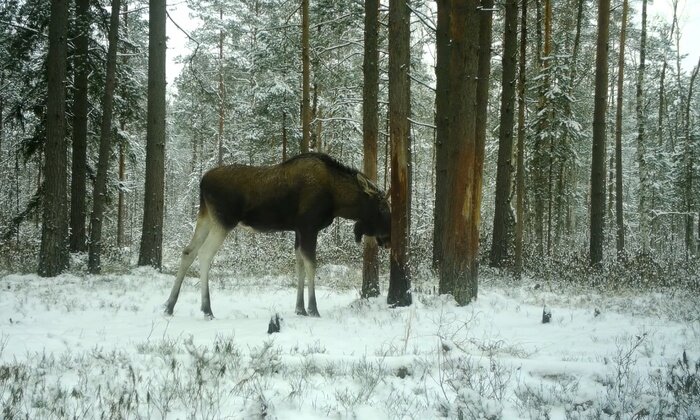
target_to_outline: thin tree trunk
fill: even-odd
[[[523,0],[522,7],[520,29],[520,38],[518,84],[518,124],[517,147],[516,184],[516,219],[515,242],[515,271],[518,276],[522,275],[523,267],[523,251],[524,229],[525,224],[524,215],[525,176],[524,165],[525,112],[526,55],[527,37],[527,2]]]
[[[126,241],[125,228],[127,215],[125,187],[126,181],[126,161],[125,140],[120,139],[118,143],[118,179],[119,183],[118,192],[117,217],[117,246],[122,247],[126,245]],[[126,0],[122,3],[123,29],[125,38],[128,38],[128,0]],[[120,131],[126,132],[126,118],[122,115],[120,119]],[[128,63],[128,55],[124,54],[122,58],[122,65],[126,66]]]
[[[622,158],[622,121],[623,99],[624,73],[626,30],[628,11],[628,0],[623,0],[623,10],[621,26],[618,65],[617,94],[616,105],[615,151],[616,173],[616,182],[615,186],[616,198],[615,202],[617,235],[616,236],[616,247],[618,260],[624,259],[624,228],[623,205]]]
[[[165,69],[166,47],[166,4],[164,0],[149,0],[149,45],[148,78],[147,126],[146,165],[146,175],[144,199],[144,212],[141,243],[138,265],[149,265],[160,269],[162,262],[162,246],[164,202],[165,123],[165,100],[166,76]]]
[[[392,215],[390,269],[390,280],[387,301],[389,305],[407,306],[412,303],[409,257],[411,194],[411,167],[410,110],[410,9],[404,0],[389,0],[389,98],[391,157],[391,209]]]
[[[485,153],[490,77],[491,50],[492,40],[492,13],[494,5],[494,0],[481,0],[478,12],[478,19],[479,35],[476,104],[474,159],[471,198],[471,203],[469,219],[470,248],[470,268],[469,293],[472,299],[476,299],[478,291],[478,276],[479,236],[480,227],[483,168]]]
[[[517,60],[518,0],[507,0],[505,6],[505,21],[504,44],[502,59],[502,88],[500,109],[499,142],[497,170],[492,244],[490,256],[490,266],[495,267],[503,267],[508,257],[509,243],[508,233],[510,229],[508,223],[511,210],[510,195],[511,190],[513,166],[512,162],[513,150],[514,104],[515,100]]]
[[[221,28],[219,30],[218,57],[218,98],[219,102],[218,139],[218,157],[217,161],[219,166],[223,165],[223,152],[224,146],[223,146],[225,110],[225,94],[224,77],[223,54],[224,33],[223,28],[223,8],[221,5],[219,11],[219,16]]]
[[[684,155],[685,163],[685,200],[686,204],[685,229],[686,255],[686,259],[690,256],[696,255],[696,243],[694,235],[693,212],[693,208],[695,205],[693,194],[694,177],[693,168],[695,161],[695,157],[693,153],[693,147],[690,126],[690,112],[693,95],[693,89],[700,67],[700,58],[692,73],[689,83],[688,93],[685,110],[684,129],[685,151]],[[700,230],[698,233],[700,237]]]
[[[541,146],[541,150],[548,149],[547,155],[544,158],[542,164],[546,163],[547,169],[546,185],[547,191],[547,215],[546,238],[546,252],[549,256],[551,252],[552,207],[552,203],[553,199],[552,195],[554,151],[554,139],[548,132],[552,122],[551,108],[548,97],[544,96],[543,99],[544,109],[547,110],[542,121],[541,133],[547,133],[546,139]],[[544,15],[544,47],[543,54],[544,90],[548,89],[550,85],[550,74],[551,62],[554,58],[552,52],[552,33],[553,29],[552,14],[552,4],[551,0],[545,0]],[[544,212],[544,202],[542,205]],[[544,184],[543,189],[542,193],[544,193]],[[544,174],[544,167],[542,171]]]
[[[449,0],[437,0],[436,56],[436,64],[435,68],[436,78],[435,121],[436,130],[435,135],[435,192],[434,215],[433,250],[433,268],[438,269],[441,258],[442,244],[444,232],[444,213],[446,205],[448,187],[447,182],[447,145],[449,129],[449,96],[450,92],[449,77],[450,39],[449,31],[450,23]]]
[[[47,139],[44,154],[44,166],[45,179],[44,188],[42,233],[38,269],[38,275],[45,277],[57,276],[69,266],[69,252],[67,178],[67,154],[65,134],[65,93],[67,42],[68,12],[68,0],[51,0],[51,16],[49,26],[49,47],[47,59],[48,69],[47,80],[48,84],[46,118]]]
[[[72,164],[71,175],[70,245],[70,250],[74,252],[86,252],[86,177],[87,159],[86,150],[87,146],[88,112],[88,50],[90,27],[89,0],[76,0],[76,23],[78,35],[75,40],[75,96],[73,106]]]
[[[106,80],[102,100],[102,115],[97,172],[93,196],[93,208],[91,218],[91,225],[88,258],[88,272],[95,274],[100,273],[101,269],[102,239],[102,225],[106,196],[107,178],[111,145],[113,100],[115,85],[119,20],[120,0],[112,0],[112,6],[108,39],[108,49],[106,61]]]
[[[603,254],[605,212],[605,152],[606,120],[608,77],[608,56],[610,0],[598,0],[598,30],[596,52],[595,94],[593,124],[593,138],[591,176],[591,211],[590,234],[590,262],[593,267],[602,263]]]
[[[642,252],[647,253],[649,245],[649,222],[647,204],[647,198],[649,191],[648,184],[649,180],[648,168],[646,162],[645,116],[644,103],[644,89],[645,67],[646,44],[647,30],[647,0],[642,0],[642,19],[640,39],[640,54],[636,85],[636,106],[637,128],[637,158],[639,174],[638,210],[639,216],[640,233],[642,245]]]
[[[549,139],[545,137],[548,127],[548,121],[546,89],[549,85],[548,72],[551,50],[551,15],[546,11],[551,9],[550,0],[545,0],[545,11],[543,19],[540,0],[536,0],[537,30],[537,46],[536,51],[540,74],[544,74],[544,79],[539,88],[539,96],[537,108],[537,113],[540,119],[537,125],[533,150],[532,169],[532,184],[534,207],[534,227],[536,239],[536,248],[538,256],[544,255],[545,247],[545,224],[544,217],[545,211],[546,187],[545,170],[547,166],[546,143]],[[544,36],[542,30],[544,22]]]
[[[379,23],[379,0],[365,0],[365,6],[363,76],[364,81],[363,88],[363,135],[364,173],[372,182],[377,183],[377,153],[379,122],[378,117],[379,61],[378,41]],[[364,240],[362,298],[375,297],[379,295],[379,283],[378,248],[375,240]]]
[[[302,33],[301,37],[302,49],[302,141],[300,149],[302,153],[309,151],[311,130],[310,125],[311,121],[310,104],[310,74],[309,51],[309,0],[302,0],[301,4],[302,22]]]

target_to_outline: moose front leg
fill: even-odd
[[[296,270],[298,282],[297,285],[297,294],[296,307],[295,311],[297,315],[301,315],[306,316],[307,314],[304,303],[304,283],[305,273],[304,260],[301,253],[301,250],[297,244],[295,248],[296,262]]]

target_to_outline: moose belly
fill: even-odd
[[[252,212],[244,216],[238,224],[242,228],[258,232],[291,231],[295,230],[294,218],[292,215],[282,212],[270,211],[268,212]]]

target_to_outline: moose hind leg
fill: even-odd
[[[315,258],[311,259],[306,259],[306,275],[309,279],[308,286],[308,315],[315,317],[320,317],[317,307],[316,299],[315,294],[315,286],[316,264]]]
[[[297,240],[295,246],[296,266],[296,270],[298,282],[297,283],[297,296],[295,312],[297,315],[301,315],[306,316],[307,314],[304,303],[304,285],[305,273],[304,260],[300,249]]]
[[[208,218],[200,216],[197,221],[195,231],[189,245],[183,250],[179,268],[169,297],[165,305],[165,314],[172,315],[185,275],[195,259],[202,244],[208,236],[210,228],[210,222]]]
[[[214,318],[211,307],[209,288],[208,282],[211,263],[215,255],[223,243],[228,233],[227,229],[217,223],[214,223],[206,239],[199,252],[200,262],[200,276],[201,298],[201,309],[207,318]]]

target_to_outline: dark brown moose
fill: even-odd
[[[319,316],[315,295],[316,252],[318,232],[330,225],[334,218],[339,217],[356,221],[354,228],[355,239],[359,243],[363,235],[375,238],[380,246],[388,247],[390,243],[391,216],[387,197],[360,172],[344,165],[327,155],[318,153],[306,153],[294,157],[280,164],[269,166],[228,165],[212,169],[205,174],[200,183],[200,205],[192,241],[183,251],[180,265],[169,297],[165,305],[165,314],[172,315],[185,275],[197,255],[200,259],[201,309],[207,317],[212,318],[208,280],[211,262],[229,232],[236,226],[247,226],[258,232],[295,231],[296,270],[298,278],[296,314]],[[305,308],[303,292],[305,278],[308,279],[308,313]]]

